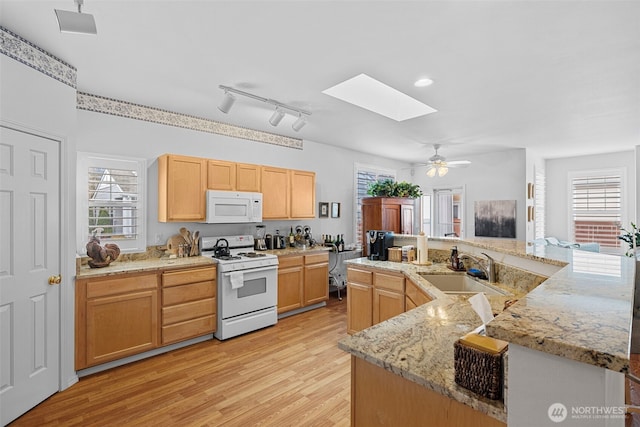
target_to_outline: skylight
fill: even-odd
[[[361,74],[356,76],[323,91],[323,93],[341,100],[371,111],[397,121],[402,121],[436,112],[437,110],[389,86],[365,74]]]

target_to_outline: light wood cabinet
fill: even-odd
[[[315,218],[315,173],[311,172],[295,170],[290,170],[290,183],[291,193],[290,197],[291,203],[291,207],[290,218]]]
[[[347,272],[348,323],[348,333],[352,334],[402,313],[405,311],[405,280],[402,274],[371,269],[364,269],[349,266]]]
[[[190,269],[175,271],[162,272],[162,344],[164,345],[215,332],[216,326],[216,267],[205,267],[207,268]]]
[[[278,279],[278,314],[320,303],[327,300],[329,296],[328,277],[328,251],[314,254],[279,256]]]
[[[351,334],[367,328],[373,325],[373,273],[368,270],[359,269],[354,267],[348,267],[347,272],[347,303],[348,317],[347,332]]]
[[[398,426],[409,427],[435,426],[446,427],[473,426],[478,427],[506,427],[506,424],[455,400],[355,356],[351,356],[351,426],[356,427]]]
[[[407,311],[429,302],[433,299],[416,284],[410,279],[406,279],[405,300],[405,310]]]
[[[261,192],[261,166],[252,164],[236,163],[236,191]]]
[[[256,192],[261,192],[261,166],[253,164],[240,163],[210,159],[207,162],[207,188],[217,190]]]
[[[207,188],[214,190],[236,190],[236,163],[232,162],[217,160],[207,160]]]
[[[80,279],[76,281],[76,357],[75,366],[77,370],[111,361],[156,348],[159,344],[158,314],[159,310],[158,285],[157,274],[133,274],[122,277],[112,276],[88,279]]]
[[[263,196],[263,219],[282,219],[315,218],[315,173],[311,172],[263,166],[261,176],[262,181],[261,185]]]
[[[158,221],[163,222],[188,221],[205,221],[205,193],[207,181],[207,167],[205,159],[178,155],[168,154],[158,157]]]
[[[284,256],[279,258],[278,275],[278,314],[301,308],[303,304],[304,268],[304,256]]]
[[[304,289],[303,296],[304,298],[303,305],[307,306],[319,303],[328,300],[329,294],[328,276],[329,266],[328,262],[329,258],[328,252],[324,252],[319,254],[315,254],[305,255],[304,276]]]
[[[287,169],[264,166],[261,169],[261,174],[263,201],[263,219],[278,219],[289,218],[290,207],[289,176],[289,170]]]
[[[368,197],[362,199],[362,206],[363,242],[368,242],[366,234],[368,230],[380,230],[391,231],[397,234],[413,234],[414,204],[414,200],[406,198]],[[365,246],[366,255],[368,255],[368,245]]]

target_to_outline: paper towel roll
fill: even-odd
[[[422,231],[417,238],[417,258],[418,264],[428,264],[428,242],[427,237]]]

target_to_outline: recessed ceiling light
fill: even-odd
[[[392,119],[398,121],[402,121],[432,113],[438,111],[433,108],[385,84],[365,74],[361,74],[327,89],[321,92],[328,95]]]
[[[433,82],[434,81],[428,78],[419,78],[414,84],[415,87],[423,87],[430,86]]]

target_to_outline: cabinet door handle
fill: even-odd
[[[56,285],[61,283],[61,275],[60,274],[53,276],[49,276],[48,280],[48,284],[51,285]]]

